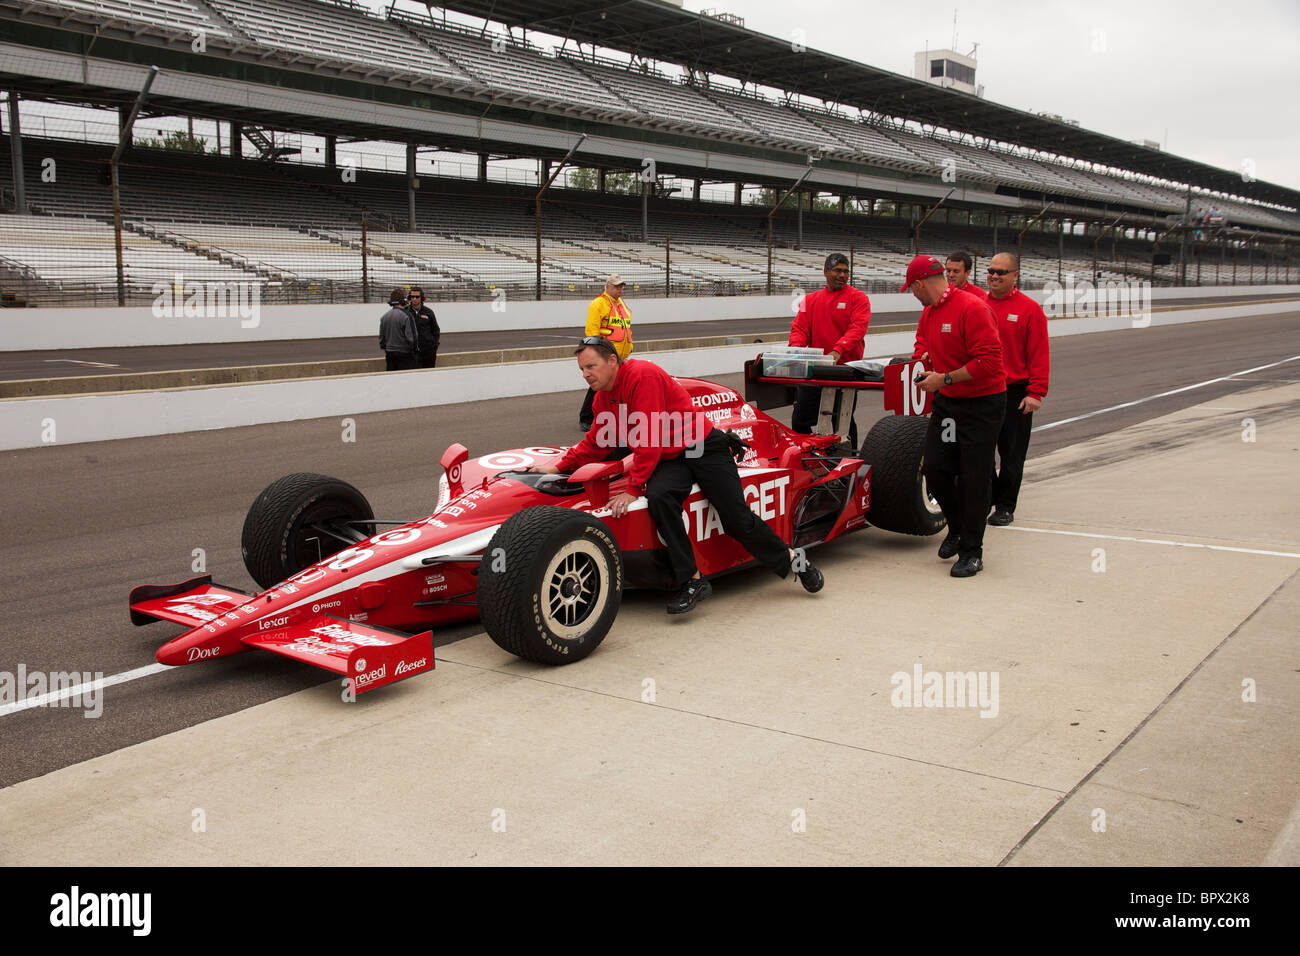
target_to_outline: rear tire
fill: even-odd
[[[618,543],[606,524],[586,513],[554,506],[535,506],[516,513],[497,530],[484,553],[479,569],[477,596],[481,620],[489,636],[501,648],[524,659],[550,665],[568,664],[586,657],[600,644],[616,617],[621,601],[623,570]]]
[[[347,542],[323,532],[323,527],[360,540],[375,533],[373,525],[344,523],[351,521],[365,521],[374,517],[371,507],[363,494],[353,486],[341,480],[311,473],[298,473],[285,476],[271,483],[256,499],[248,511],[241,535],[241,548],[247,570],[259,587],[267,589],[319,561],[349,546]]]
[[[871,468],[870,509],[867,514],[868,521],[881,529],[909,535],[934,535],[947,525],[938,503],[927,494],[922,470],[926,435],[929,425],[929,416],[891,416],[879,420],[866,436],[859,455]]]

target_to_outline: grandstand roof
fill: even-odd
[[[1247,181],[1238,173],[1092,131],[809,48],[797,53],[789,40],[773,37],[720,19],[687,11],[658,0],[621,0],[617,2],[558,0],[426,0],[427,4],[501,23],[593,44],[736,79],[957,131],[1267,202],[1300,208],[1300,191],[1257,180]]]

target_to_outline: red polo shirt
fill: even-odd
[[[998,321],[1006,380],[1010,383],[1028,382],[1027,394],[1041,400],[1047,395],[1050,363],[1047,320],[1043,310],[1037,302],[1016,288],[1010,294],[1000,299],[989,295],[987,302]]]
[[[795,347],[819,347],[826,354],[838,349],[841,363],[862,359],[864,349],[863,340],[868,328],[870,317],[870,307],[867,295],[848,284],[837,293],[825,288],[805,296],[791,328],[788,344]]]
[[[942,373],[953,372],[963,367],[974,377],[970,380],[941,387],[940,394],[953,398],[969,398],[994,394],[1005,390],[1001,342],[995,317],[989,306],[977,296],[966,294],[949,285],[939,302],[925,308],[919,320],[913,358],[928,352],[930,368]]]
[[[690,397],[682,386],[660,367],[646,360],[628,359],[620,364],[611,391],[596,391],[593,406],[593,426],[581,442],[569,449],[556,465],[560,472],[570,472],[582,464],[603,460],[613,448],[624,446],[631,449],[634,459],[628,472],[629,492],[638,496],[644,494],[646,483],[661,459],[678,457],[687,445],[702,441],[712,428],[704,414],[693,406]]]

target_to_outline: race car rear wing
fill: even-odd
[[[762,411],[794,404],[797,388],[802,386],[836,390],[836,400],[831,423],[832,431],[838,433],[840,416],[843,412],[841,398],[845,394],[852,392],[856,403],[856,393],[865,390],[883,391],[883,407],[897,415],[924,415],[930,412],[930,394],[914,386],[915,373],[924,367],[922,363],[907,359],[899,359],[889,363],[884,369],[882,381],[814,379],[797,379],[764,375],[761,352],[759,357],[744,363],[745,398]]]

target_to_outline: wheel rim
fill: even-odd
[[[921,503],[927,513],[933,517],[937,517],[942,515],[942,510],[936,499],[929,493],[927,484],[923,470],[919,470],[920,489]]]
[[[548,630],[562,640],[574,640],[582,638],[600,617],[609,599],[607,559],[596,544],[584,539],[567,543],[548,562],[541,582],[541,616]]]

